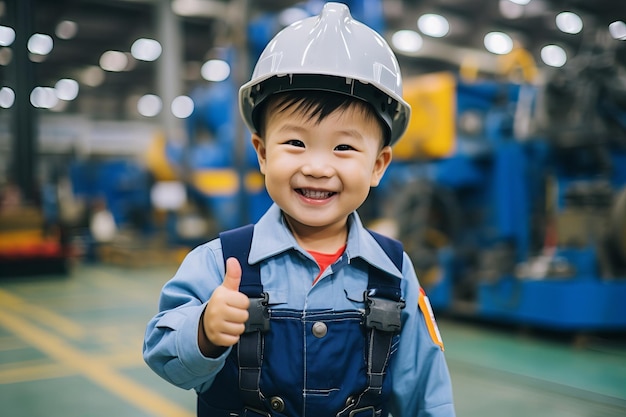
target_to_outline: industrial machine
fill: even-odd
[[[381,201],[392,201],[385,210],[388,218],[397,219],[397,235],[404,243],[435,308],[485,319],[570,331],[626,329],[626,305],[622,301],[626,295],[626,133],[624,97],[606,85],[620,85],[617,75],[607,79],[590,70],[588,79],[580,80],[580,73],[566,80],[555,78],[543,90],[529,84],[504,81],[482,81],[466,82],[450,74],[431,74],[408,82],[407,98],[417,112],[405,138],[399,143]],[[577,94],[580,83],[588,84],[587,95],[575,97],[566,94]]]
[[[65,231],[59,223],[53,221],[36,205],[23,203],[19,201],[9,202],[12,198],[9,194],[18,193],[10,187],[6,187],[3,194],[2,205],[0,212],[0,277],[13,277],[37,274],[65,274],[68,270],[72,255],[71,249]]]

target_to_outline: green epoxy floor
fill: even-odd
[[[77,265],[69,277],[38,277],[3,279],[0,284],[0,416],[5,417],[190,417],[195,415],[195,394],[171,386],[152,373],[142,361],[141,348],[145,324],[155,312],[160,288],[175,270],[175,266],[146,269],[128,269],[103,265]],[[572,341],[534,332],[506,329],[440,317],[439,324],[446,346],[446,352],[453,382],[458,417],[609,417],[626,416],[626,340],[622,337],[589,337],[584,345],[575,345]]]

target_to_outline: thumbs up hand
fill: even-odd
[[[206,353],[216,352],[215,347],[229,347],[239,342],[239,336],[245,331],[245,323],[248,319],[248,307],[250,302],[247,296],[239,291],[242,272],[240,264],[236,258],[229,258],[226,262],[226,271],[223,284],[217,287],[208,302],[202,316],[201,325],[204,335],[199,332],[199,344],[202,351],[208,356],[214,356]],[[205,345],[208,338],[209,346]]]

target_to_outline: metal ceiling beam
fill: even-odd
[[[15,94],[15,108],[13,112],[13,135],[11,173],[10,181],[15,182],[19,188],[26,203],[34,203],[37,198],[35,183],[36,156],[37,156],[35,135],[36,117],[36,111],[30,102],[30,94],[34,87],[34,64],[29,60],[27,45],[28,39],[32,31],[33,17],[32,0],[11,0],[8,5],[9,16],[15,26],[14,59],[12,66],[12,77],[14,81]]]

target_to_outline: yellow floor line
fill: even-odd
[[[41,364],[35,365],[30,365],[25,362],[16,362],[11,365],[16,365],[8,369],[0,369],[0,384],[9,384],[64,377],[74,375],[76,374],[76,370],[68,368],[56,363]]]
[[[160,395],[131,380],[108,366],[99,362],[92,357],[75,348],[54,334],[41,329],[20,317],[0,307],[0,325],[58,362],[63,366],[76,371],[101,387],[123,399],[128,403],[156,417],[193,417],[195,414],[165,399]]]
[[[98,270],[90,271],[92,278],[96,278],[93,282],[95,286],[114,291],[119,291],[119,288],[124,288],[124,296],[143,301],[152,301],[156,309],[160,289],[173,274],[168,272],[158,272],[163,275],[156,279],[160,280],[153,287],[154,293],[146,292],[146,287],[145,280],[135,281],[124,278],[108,271]]]
[[[27,316],[40,323],[53,328],[61,334],[74,340],[78,340],[84,337],[85,331],[80,325],[58,314],[53,311],[27,302],[15,295],[0,289],[0,306],[7,307],[23,316]]]
[[[67,368],[57,363],[50,363],[50,359],[46,357],[45,359],[39,359],[6,363],[0,364],[0,384],[8,384],[64,377],[77,374],[76,370]],[[92,359],[116,369],[128,369],[146,367],[138,347],[130,351],[116,352],[111,354],[99,355],[89,355]],[[25,344],[21,346],[29,346]]]
[[[5,336],[0,338],[0,352],[2,352],[22,349],[28,346],[24,342],[18,339],[13,336]]]

